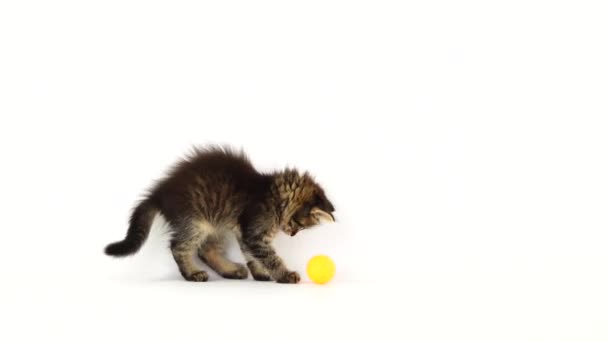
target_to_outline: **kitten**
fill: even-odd
[[[264,281],[274,280],[281,283],[297,283],[300,279],[298,273],[288,269],[270,244],[277,232],[282,231],[292,236],[323,221],[334,221],[334,208],[322,189],[308,173],[301,174],[292,169],[266,174],[257,171],[243,152],[236,153],[228,148],[211,147],[204,149],[195,149],[191,155],[175,165],[166,177],[153,186],[146,196],[134,209],[125,239],[108,245],[105,250],[106,255],[121,257],[136,253],[145,242],[156,214],[160,213],[168,221],[172,234],[170,247],[181,274],[188,281],[204,282],[208,280],[208,274],[196,266],[193,259],[196,255],[222,277],[233,279],[244,279],[248,277],[247,267],[224,258],[223,248],[225,237],[230,233],[234,233],[247,262],[247,266],[255,280]]]

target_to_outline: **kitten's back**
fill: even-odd
[[[159,184],[158,188],[177,186],[183,185],[189,187],[201,182],[213,182],[217,184],[233,183],[238,186],[247,184],[260,178],[260,175],[254,167],[246,155],[241,151],[238,152],[226,147],[219,147],[215,146],[207,148],[196,148],[183,160],[177,163],[170,171],[164,181]]]
[[[159,205],[163,214],[170,220],[177,220],[181,217],[197,215],[203,215],[205,219],[221,218],[226,219],[234,219],[250,201],[260,197],[268,188],[270,177],[263,175],[257,171],[247,157],[242,151],[237,152],[229,148],[217,147],[211,147],[202,149],[198,148],[173,168],[165,179],[158,183],[151,192],[151,196]]]

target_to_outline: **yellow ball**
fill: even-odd
[[[322,255],[317,255],[310,259],[307,266],[307,273],[310,279],[314,282],[318,284],[324,284],[330,281],[333,277],[335,273],[335,265],[333,261],[328,256]]]

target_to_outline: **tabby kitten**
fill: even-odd
[[[334,208],[322,189],[308,173],[301,174],[292,169],[266,174],[258,173],[243,152],[237,153],[227,148],[212,147],[204,149],[195,149],[191,155],[174,166],[167,176],[156,184],[135,208],[130,219],[130,224],[125,239],[108,245],[105,250],[106,255],[121,257],[136,253],[145,242],[156,214],[160,213],[168,221],[172,234],[170,247],[181,274],[186,280],[201,282],[208,281],[208,274],[196,266],[193,259],[196,255],[212,269],[225,278],[244,279],[249,275],[244,265],[232,262],[224,256],[224,242],[227,234],[234,233],[247,262],[247,266],[255,280],[266,281],[273,279],[280,283],[297,283],[300,279],[298,273],[288,269],[270,244],[273,238],[280,230],[294,237],[301,230],[317,225],[322,221],[334,221],[333,213]]]

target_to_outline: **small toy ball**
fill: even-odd
[[[324,284],[330,281],[333,277],[335,273],[335,265],[333,261],[328,256],[322,255],[317,255],[310,259],[307,266],[307,273],[310,279],[314,282],[318,284]]]

